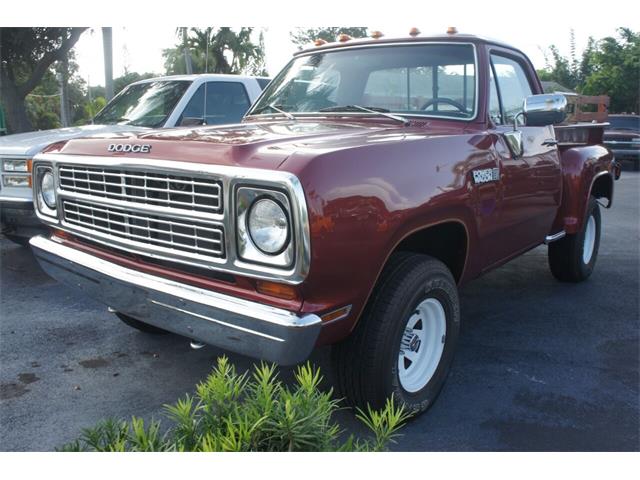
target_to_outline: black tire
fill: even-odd
[[[339,391],[351,406],[364,408],[368,405],[380,409],[390,397],[414,413],[424,412],[431,406],[444,384],[452,362],[458,339],[460,326],[460,310],[456,283],[449,269],[441,262],[429,256],[406,252],[392,255],[379,280],[364,312],[355,329],[347,339],[332,348],[332,360]],[[400,347],[407,322],[420,303],[429,298],[436,298],[443,307],[446,318],[446,333],[443,337],[444,349],[434,373],[423,388],[412,393],[402,386],[398,370]]]
[[[26,237],[23,237],[10,234],[3,234],[8,240],[23,247],[28,247],[30,238]]]
[[[163,335],[171,333],[168,331],[140,321],[119,312],[115,312],[115,315],[123,322],[127,325],[142,332],[150,334],[159,335]]]
[[[553,242],[549,244],[548,253],[549,265],[552,273],[557,280],[564,282],[581,282],[588,278],[592,273],[596,263],[599,247],[601,231],[601,218],[599,206],[596,199],[591,195],[588,205],[582,230],[576,234],[566,236],[560,240]],[[595,225],[595,236],[593,244],[592,254],[587,262],[584,261],[585,241],[590,218],[593,218]]]

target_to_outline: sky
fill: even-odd
[[[552,44],[556,44],[563,54],[569,54],[569,29],[574,29],[578,55],[584,49],[590,35],[597,39],[615,34],[615,30],[620,24],[620,17],[607,18],[595,17],[578,18],[574,16],[571,21],[564,21],[561,29],[551,22],[543,29],[544,19],[529,18],[527,22],[512,23],[490,18],[464,21],[430,21],[418,27],[424,34],[443,33],[449,25],[456,26],[460,32],[476,34],[502,40],[523,50],[531,59],[536,68],[543,68],[545,64],[544,52]],[[122,75],[126,67],[130,71],[164,74],[163,49],[174,46],[177,42],[176,27],[160,25],[129,27],[113,27],[113,48],[114,78]],[[76,59],[80,68],[79,73],[90,85],[104,85],[104,72],[101,27],[93,27],[82,35],[76,46]],[[288,62],[296,48],[291,42],[289,33],[297,27],[277,26],[263,27],[257,26],[255,30],[264,29],[266,63],[269,74],[273,77]],[[406,36],[411,27],[385,26],[370,26],[370,30],[380,30],[388,37]]]

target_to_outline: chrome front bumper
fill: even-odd
[[[120,312],[143,322],[202,342],[245,355],[285,365],[290,365],[302,361],[311,353],[320,331],[321,321],[318,316],[311,314],[301,316],[289,311],[180,283],[127,268],[74,249],[43,236],[36,236],[30,242],[33,251],[42,268],[51,276],[61,282],[82,290],[95,299]]]

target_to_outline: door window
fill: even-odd
[[[202,124],[213,125],[236,123],[240,121],[250,106],[248,97],[244,85],[239,82],[219,82],[207,82],[201,85],[191,99],[185,109],[179,124],[184,125]]]
[[[501,105],[501,119],[503,124],[512,124],[516,115],[522,110],[524,99],[528,96],[532,94],[532,90],[524,70],[518,62],[509,58],[496,55],[492,55],[491,59],[493,70],[497,83],[497,92]],[[495,110],[495,102],[493,105],[490,97],[490,111],[492,115]]]

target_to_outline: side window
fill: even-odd
[[[531,95],[532,91],[526,75],[521,65],[517,62],[508,58],[492,54],[491,58],[496,77],[502,108],[503,123],[508,124],[513,123],[515,115],[521,111],[525,97]]]
[[[186,125],[191,125],[204,123],[208,125],[214,125],[236,123],[240,121],[248,109],[250,104],[244,85],[239,82],[209,82],[201,85],[186,106],[179,124]]]

